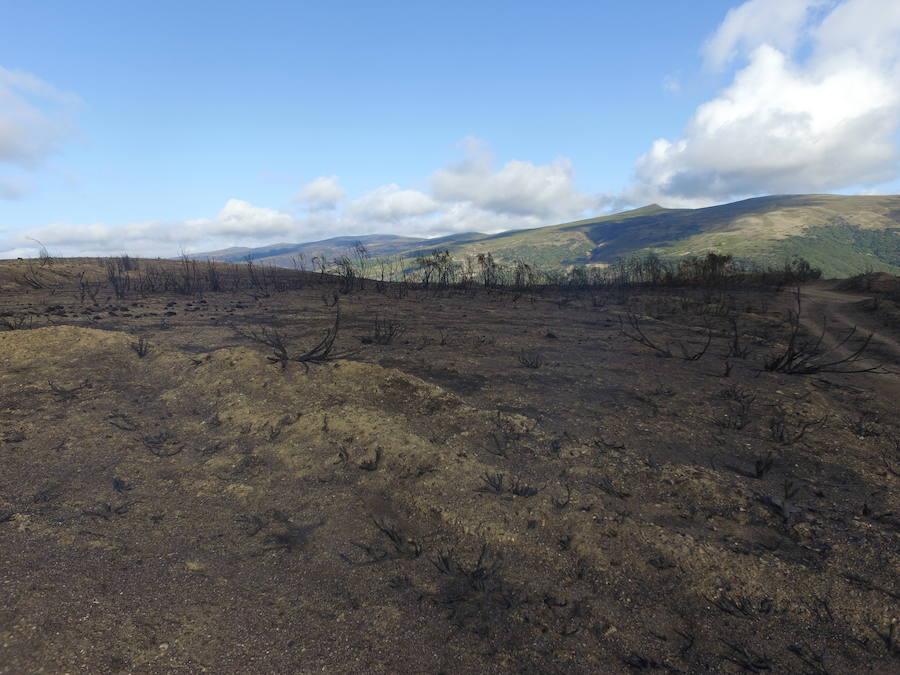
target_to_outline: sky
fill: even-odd
[[[549,225],[655,203],[670,207],[699,207],[765,194],[807,193],[892,194],[900,192],[900,0],[651,0],[531,1],[227,2],[0,0],[0,258],[36,256],[39,240],[53,255],[160,255],[378,233],[428,237],[468,231],[491,232]]]

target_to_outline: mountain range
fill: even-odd
[[[447,249],[457,259],[489,252],[501,263],[520,259],[546,269],[581,265],[605,265],[624,257],[654,252],[666,259],[713,252],[733,254],[738,259],[766,264],[778,264],[794,256],[803,257],[829,277],[844,277],[867,271],[884,271],[900,275],[900,195],[878,196],[854,196],[813,194],[765,196],[699,209],[670,209],[654,204],[629,211],[550,226],[491,234],[471,232],[430,239],[392,235],[341,236],[308,243],[282,243],[254,248],[232,248],[195,254],[191,257],[227,262],[242,262],[249,258],[263,263],[291,267],[301,254],[308,264],[316,256],[330,260],[346,255],[359,242],[373,258],[393,257],[414,258],[437,249]]]

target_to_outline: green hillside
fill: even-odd
[[[545,264],[606,264],[628,255],[654,252],[668,259],[709,252],[730,253],[741,259],[776,264],[795,255],[807,258],[828,276],[847,276],[866,270],[900,271],[900,196],[860,196],[800,195],[765,197],[701,209],[665,209],[655,205],[624,213],[500,236],[458,249],[459,255],[489,249],[500,260],[520,258]]]
[[[700,209],[667,209],[654,205],[623,213],[526,231],[505,233],[451,249],[455,256],[465,256],[490,250],[499,261],[522,259],[547,267],[581,264],[607,264],[626,256],[654,252],[665,258],[676,258],[709,252],[727,253],[749,261],[778,264],[796,255],[804,257],[830,277],[849,276],[869,269],[900,273],[900,196],[797,195],[764,197]]]
[[[448,249],[457,260],[490,252],[499,263],[522,260],[546,269],[563,268],[578,264],[604,265],[629,255],[653,252],[667,259],[710,252],[728,253],[747,261],[778,264],[794,256],[804,257],[830,277],[843,277],[866,271],[900,272],[900,196],[787,195],[762,197],[699,209],[670,209],[652,205],[626,212],[535,229],[511,231],[492,235],[468,233],[433,239],[372,235],[365,237],[342,237],[310,244],[292,245],[286,244],[260,249],[229,249],[225,258],[218,251],[214,259],[238,261],[249,255],[272,264],[289,265],[293,255],[325,255],[332,259],[344,254],[357,241],[364,243],[373,257],[401,256],[410,260],[438,249]]]

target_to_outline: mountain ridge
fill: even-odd
[[[530,229],[511,230],[492,234],[473,232],[459,233],[430,239],[391,234],[344,236],[297,244],[282,243],[254,248],[235,247],[191,255],[195,258],[237,263],[250,258],[266,264],[293,266],[301,254],[307,262],[315,256],[332,260],[346,254],[359,241],[373,258],[400,257],[411,260],[437,249],[448,249],[456,259],[490,252],[498,262],[521,260],[546,268],[566,268],[575,265],[603,266],[632,255],[657,254],[668,259],[709,252],[726,253],[747,261],[774,265],[795,256],[803,257],[832,277],[847,276],[866,271],[900,272],[900,195],[860,195],[802,194],[764,196],[696,209],[672,209],[653,204],[622,212]]]

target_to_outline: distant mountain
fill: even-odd
[[[283,243],[254,248],[234,247],[216,251],[191,254],[192,258],[234,263],[245,262],[248,258],[262,263],[288,267],[294,265],[292,258],[299,259],[302,255],[308,266],[313,256],[324,257],[330,260],[348,254],[349,250],[359,243],[365,246],[371,257],[388,257],[401,254],[427,240],[420,238],[375,234],[377,235],[344,236],[306,243]]]
[[[795,255],[800,255],[822,269],[827,276],[848,276],[869,269],[900,273],[900,196],[791,195],[762,197],[700,209],[667,209],[654,205],[623,213],[499,236],[476,245],[504,258],[529,257],[544,264],[556,260],[564,265],[608,263],[625,256],[653,251],[663,257],[674,258],[713,251],[732,254],[740,259],[777,264]]]
[[[761,197],[700,209],[669,209],[653,205],[612,215],[534,229],[510,231],[492,235],[468,233],[433,239],[378,235],[334,238],[305,244],[279,244],[255,249],[227,249],[194,257],[237,262],[249,256],[266,263],[291,266],[291,257],[303,253],[308,261],[315,254],[331,259],[345,254],[357,242],[362,243],[373,257],[401,256],[411,258],[439,249],[449,249],[456,259],[489,252],[499,261],[523,260],[549,269],[581,264],[603,265],[633,254],[658,253],[661,257],[674,258],[711,251],[730,254],[745,260],[777,264],[798,254],[832,277],[848,276],[865,271],[900,273],[900,196],[785,195]]]

